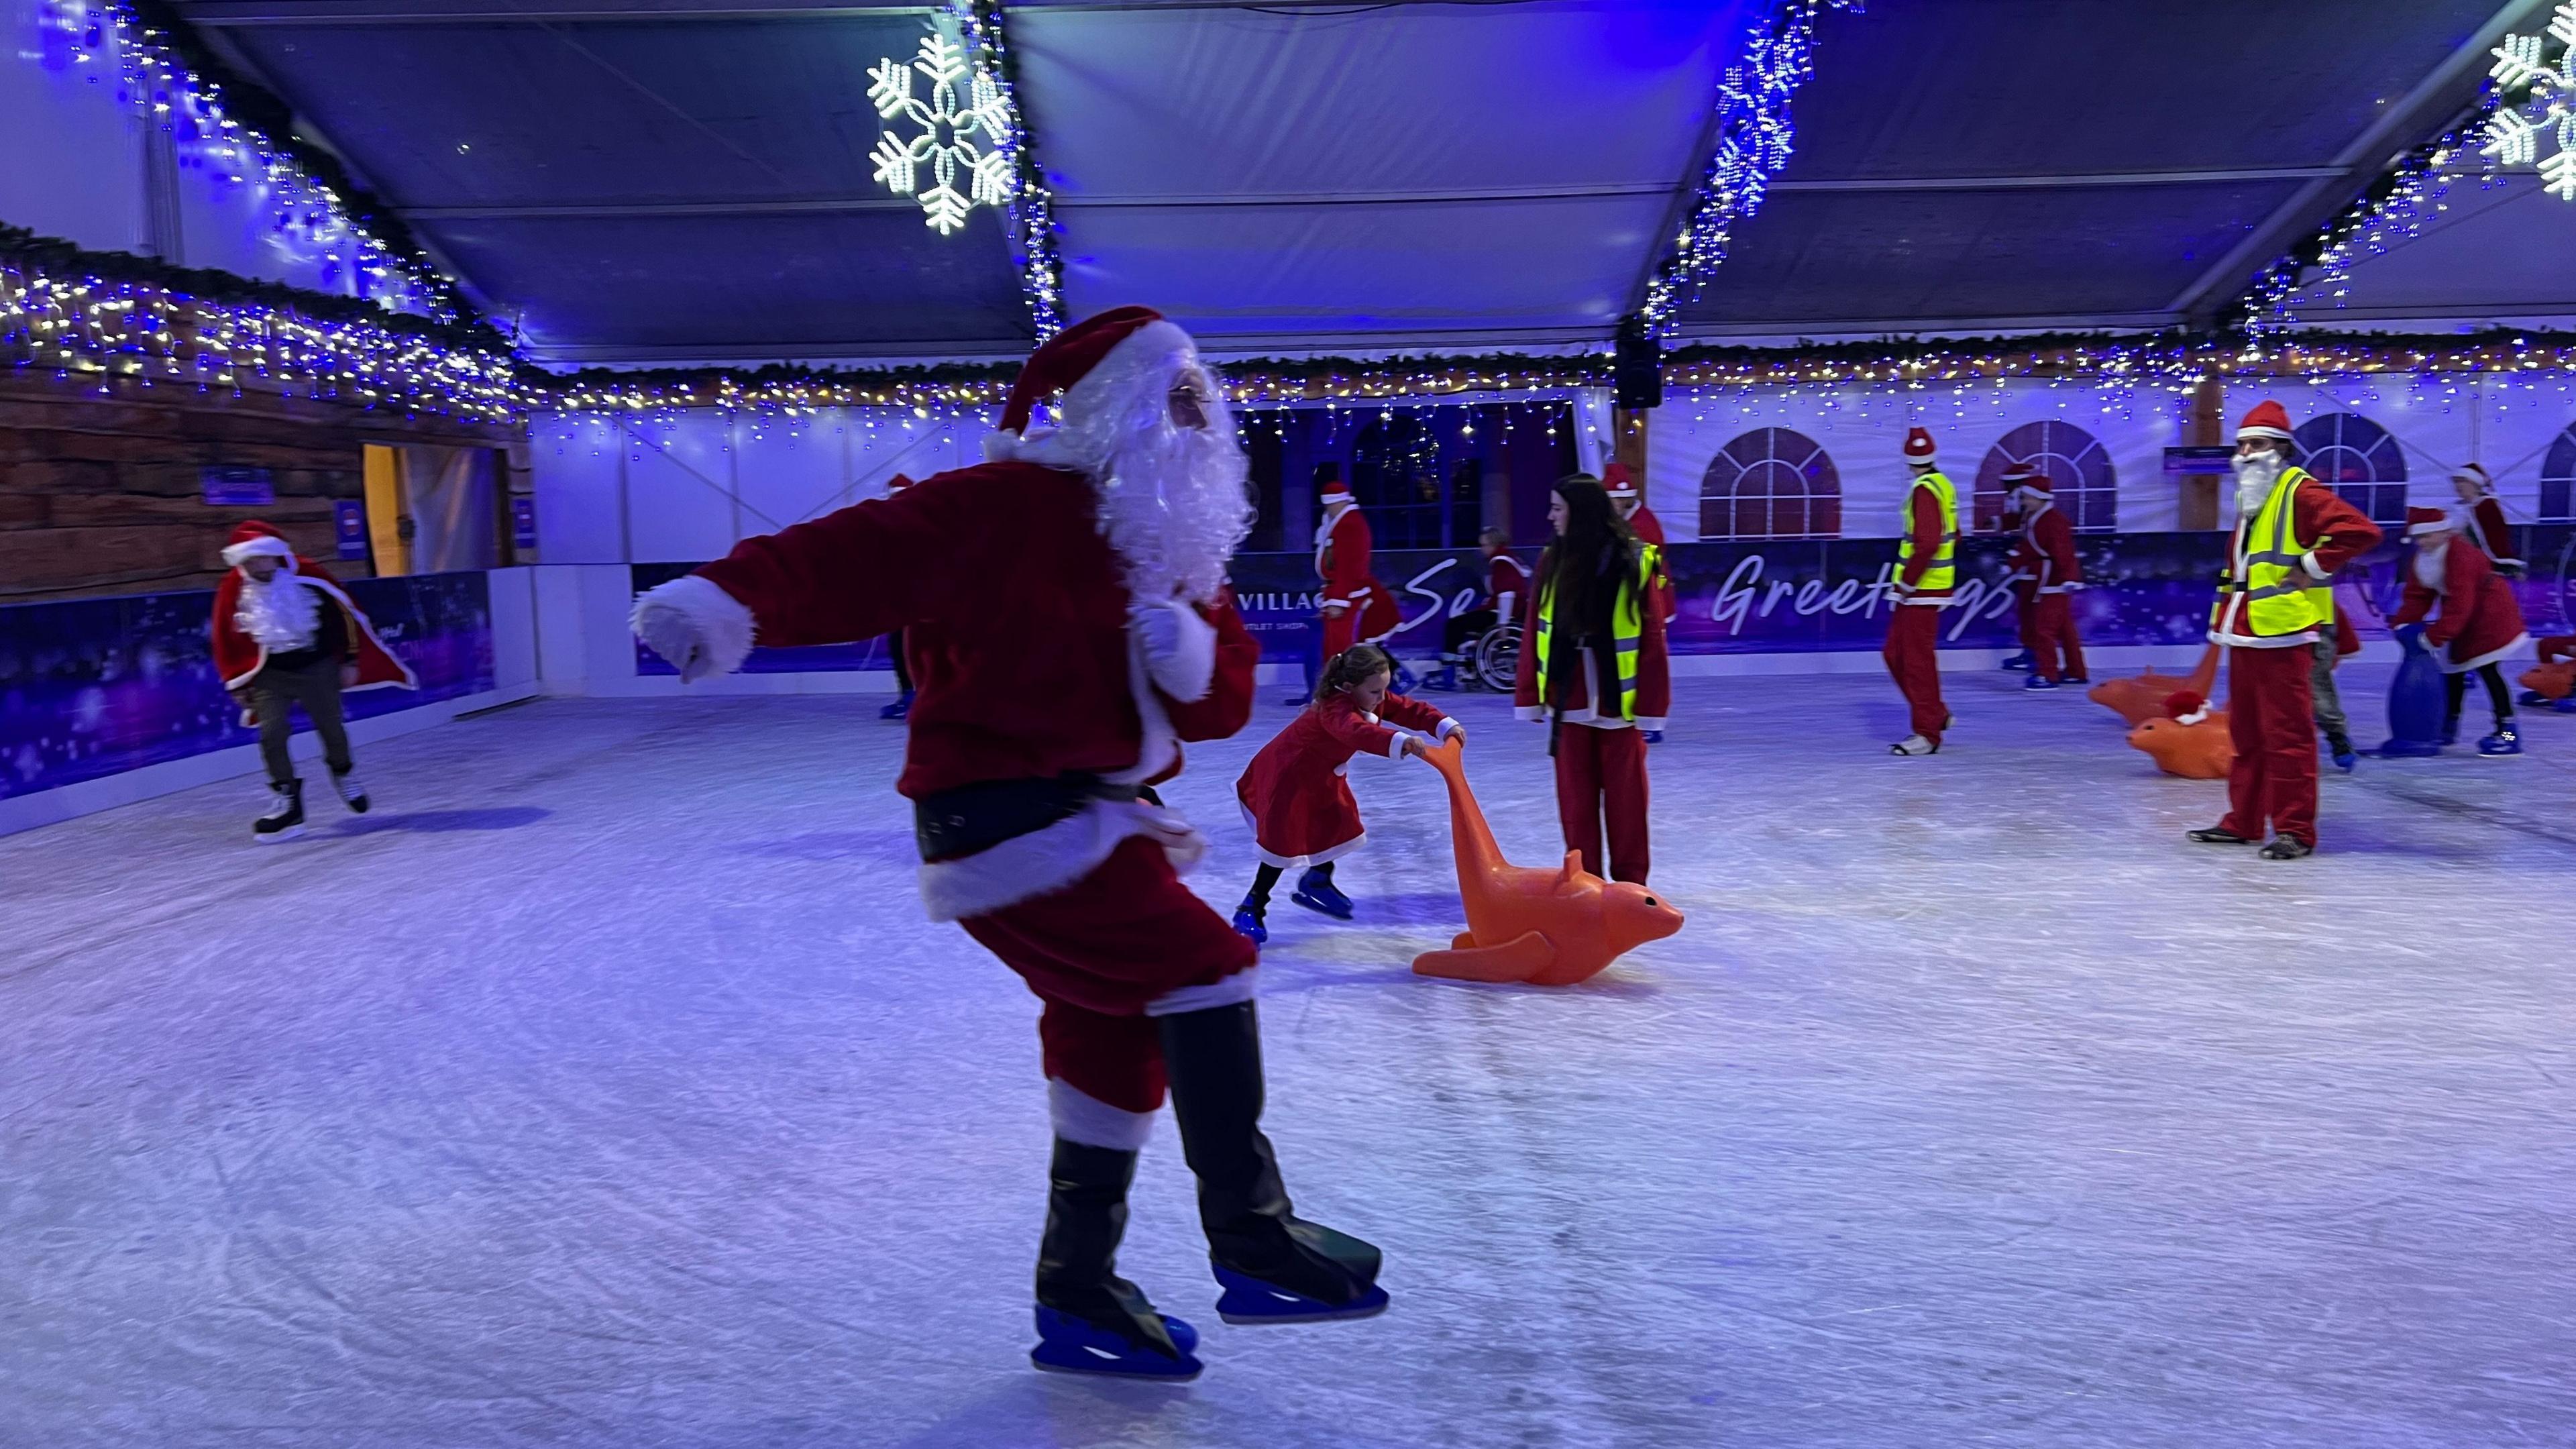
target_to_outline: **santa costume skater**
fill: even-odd
[[[2510,526],[2497,495],[2492,477],[2482,465],[2472,462],[2462,464],[2450,474],[2459,502],[2457,518],[2465,538],[2485,555],[2497,571],[2509,579],[2521,577],[2527,566],[2514,547]]]
[[[914,801],[923,895],[933,920],[953,920],[1017,972],[1043,1003],[1039,1032],[1054,1128],[1048,1209],[1036,1275],[1039,1368],[1182,1380],[1198,1373],[1194,1334],[1113,1271],[1136,1160],[1168,1085],[1228,1322],[1310,1321],[1371,1315],[1386,1306],[1375,1247],[1295,1217],[1260,1119],[1264,1087],[1253,989],[1257,949],[1179,881],[1205,844],[1185,820],[1160,807],[1150,787],[1181,769],[1181,742],[1230,736],[1248,719],[1258,653],[1224,588],[1226,562],[1250,523],[1245,462],[1219,390],[1184,331],[1142,307],[1097,315],[1041,346],[1020,374],[984,462],[737,546],[727,558],[642,596],[634,630],[691,681],[737,667],[752,646],[839,643],[906,629],[917,689],[899,792]],[[1031,425],[1035,405],[1061,389],[1055,428]]]
[[[1316,534],[1315,564],[1321,584],[1322,660],[1333,659],[1356,643],[1377,643],[1393,632],[1401,621],[1394,595],[1373,576],[1373,542],[1369,523],[1337,469],[1324,481],[1320,500],[1324,512]]]
[[[1645,501],[1642,491],[1625,464],[1613,461],[1604,468],[1601,481],[1615,509],[1640,543],[1663,549],[1668,541],[1659,519]],[[1660,619],[1668,626],[1675,616],[1677,605],[1669,576],[1660,576],[1653,590],[1654,603]]]
[[[1950,719],[1940,687],[1937,652],[1940,611],[1950,605],[1955,593],[1955,553],[1959,529],[1956,488],[1938,468],[1934,441],[1927,429],[1910,428],[1902,449],[1910,477],[1896,574],[1891,591],[1895,605],[1882,653],[1885,664],[1908,704],[1911,734],[1889,748],[1897,756],[1922,756],[1937,752]]]
[[[1234,928],[1258,944],[1267,941],[1266,910],[1272,890],[1285,870],[1307,867],[1291,898],[1294,903],[1338,919],[1351,920],[1354,905],[1333,881],[1333,863],[1365,844],[1365,828],[1347,778],[1352,759],[1363,752],[1396,761],[1421,754],[1431,744],[1464,733],[1463,727],[1435,707],[1389,692],[1394,661],[1375,645],[1356,645],[1327,663],[1313,702],[1257,753],[1237,782],[1238,799],[1262,857],[1253,885],[1233,918]]]
[[[1600,483],[1587,475],[1571,475],[1554,485],[1549,518],[1557,537],[1542,556],[1526,613],[1515,690],[1516,717],[1548,723],[1563,843],[1594,876],[1645,885],[1651,865],[1647,745],[1662,729],[1670,708],[1670,679],[1663,626],[1651,600],[1662,571],[1660,550],[1639,542],[1616,513]]]
[[[2043,471],[2024,465],[2006,477],[2012,484],[2021,529],[2009,559],[2014,576],[2029,582],[2027,627],[2023,631],[2023,644],[2032,657],[2032,675],[2023,688],[2040,692],[2089,681],[2071,606],[2071,594],[2084,586],[2070,519],[2054,503],[2052,482]]]
[[[248,519],[233,528],[221,556],[229,569],[216,588],[210,627],[213,659],[225,688],[243,708],[243,723],[256,726],[272,799],[253,825],[254,840],[270,844],[299,836],[305,821],[301,780],[295,773],[289,750],[292,708],[301,705],[320,739],[334,790],[353,814],[366,812],[371,800],[356,775],[343,712],[344,692],[386,687],[417,688],[417,677],[380,641],[367,617],[329,570],[297,554],[271,524]]]
[[[2229,813],[2216,827],[2188,832],[2189,839],[2206,844],[2251,845],[2262,841],[2268,826],[2276,835],[2261,851],[2268,860],[2300,859],[2315,850],[2318,774],[2311,672],[2317,659],[2314,645],[2334,624],[2333,581],[2339,569],[2380,542],[2380,529],[2327,486],[2290,460],[2293,435],[2285,408],[2268,399],[2249,411],[2238,429],[2238,519],[2208,638],[2229,650],[2229,725],[2235,757],[2229,778]]]
[[[2407,538],[2417,546],[2406,562],[2401,608],[2389,621],[2402,639],[2412,629],[2445,671],[2446,701],[2440,744],[2456,743],[2468,680],[2473,673],[2482,681],[2493,709],[2496,729],[2477,744],[2481,756],[2497,757],[2523,754],[2515,724],[2511,696],[2499,663],[2530,641],[2511,587],[2495,568],[2484,549],[2468,535],[2458,514],[2440,508],[2409,508]]]

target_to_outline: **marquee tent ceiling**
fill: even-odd
[[[1025,114],[1057,199],[1070,313],[1141,300],[1177,315],[1222,351],[1515,348],[1601,341],[1640,299],[1660,242],[1677,229],[1710,146],[1714,94],[1756,0],[1161,0],[1018,0],[1007,9]],[[1010,355],[1031,335],[1005,236],[989,210],[947,238],[874,183],[867,67],[914,49],[930,8],[785,0],[178,0],[176,8],[237,67],[290,102],[306,135],[331,147],[545,360],[709,361]],[[1738,229],[1735,257],[1683,316],[1685,334],[1718,338],[2081,325],[2154,326],[2205,315],[2472,97],[2494,34],[2534,26],[2541,0],[2262,0],[1876,0],[1821,22],[1816,74],[1796,100],[1799,147],[1763,213]],[[2576,210],[2542,198],[2447,221],[2428,248],[2547,238],[2523,275],[2387,267],[2385,295],[2354,314],[2473,315],[2506,299],[2524,315],[2576,314],[2563,264]]]

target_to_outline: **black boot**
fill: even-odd
[[[1059,1138],[1054,1141],[1047,1220],[1035,1280],[1040,1345],[1032,1351],[1032,1361],[1042,1369],[1166,1378],[1194,1377],[1201,1365],[1191,1354],[1198,1338],[1185,1323],[1159,1315],[1138,1287],[1114,1274],[1114,1260],[1128,1217],[1126,1198],[1137,1160],[1137,1152],[1079,1144]]]
[[[1226,1287],[1218,1312],[1228,1322],[1298,1322],[1369,1316],[1385,1309],[1388,1295],[1375,1285],[1382,1255],[1369,1243],[1294,1217],[1271,1146],[1258,1126],[1264,1095],[1255,1007],[1245,1002],[1159,1018],[1168,1081],[1188,1163],[1198,1181],[1201,1213],[1218,1282]]]
[[[302,833],[305,818],[301,802],[301,783],[299,778],[282,784],[271,783],[271,801],[267,810],[254,823],[254,840],[260,843],[273,843],[293,838]]]

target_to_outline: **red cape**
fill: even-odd
[[[417,677],[377,637],[368,618],[329,571],[298,555],[295,561],[297,575],[321,591],[341,609],[358,670],[356,689],[388,687],[418,688]],[[214,661],[227,691],[246,686],[266,663],[268,651],[241,629],[235,619],[244,575],[238,567],[225,574],[216,589],[211,624]]]

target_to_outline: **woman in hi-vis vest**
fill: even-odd
[[[1578,473],[1556,483],[1548,516],[1557,537],[1542,556],[1526,610],[1514,701],[1520,719],[1549,722],[1558,804],[1566,849],[1580,853],[1586,870],[1609,879],[1644,884],[1650,867],[1646,746],[1665,726],[1670,690],[1663,620],[1651,601],[1663,577],[1659,550],[1638,540],[1616,513],[1600,481]],[[1606,818],[1609,870],[1604,870],[1603,839]]]

